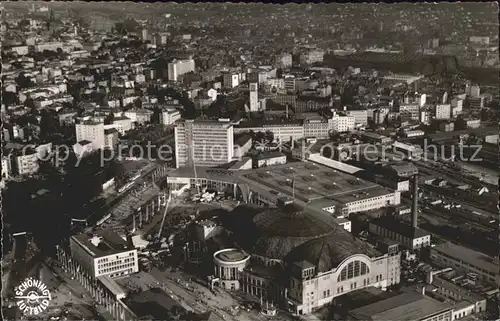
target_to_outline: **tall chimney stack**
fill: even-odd
[[[413,175],[413,189],[412,208],[412,220],[411,218],[413,228],[417,228],[418,226],[418,174]]]

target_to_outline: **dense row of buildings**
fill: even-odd
[[[179,233],[185,264],[209,268],[204,272],[208,286],[243,292],[297,315],[310,314],[324,307],[334,305],[341,318],[352,320],[402,320],[452,321],[491,309],[491,299],[498,291],[486,285],[500,285],[497,259],[449,242],[441,243],[418,225],[419,182],[427,183],[414,160],[428,152],[421,147],[421,139],[450,134],[452,144],[462,143],[471,132],[489,146],[498,142],[498,135],[487,135],[480,128],[494,112],[496,93],[471,82],[455,80],[445,88],[439,81],[423,75],[381,72],[369,67],[330,68],[325,58],[332,55],[361,59],[363,55],[351,55],[359,50],[387,61],[401,50],[359,46],[364,32],[356,25],[342,34],[344,48],[327,41],[321,46],[311,43],[315,37],[298,31],[264,31],[275,37],[283,36],[286,47],[273,49],[262,30],[253,38],[253,30],[222,28],[233,36],[206,41],[208,35],[151,31],[144,21],[136,31],[120,36],[88,30],[83,34],[67,20],[59,27],[60,39],[56,39],[33,17],[26,26],[15,20],[27,37],[9,40],[3,65],[2,86],[6,97],[2,104],[3,135],[2,182],[15,176],[28,177],[38,172],[42,162],[56,156],[52,140],[58,135],[71,143],[71,152],[80,157],[102,149],[117,150],[133,131],[146,134],[130,141],[144,143],[157,128],[161,128],[157,142],[174,141],[175,169],[166,179],[173,196],[190,190],[211,189],[238,202],[237,208],[206,220],[194,221]],[[129,294],[118,286],[118,280],[139,271],[139,254],[129,235],[103,230],[70,236],[69,245],[71,260],[86,284],[102,284],[120,304]],[[407,281],[407,258],[425,255],[433,267],[428,272],[428,280],[409,293],[396,294],[398,286]],[[342,302],[363,293],[386,298],[347,304],[349,311],[341,312]],[[426,55],[454,49],[433,37],[425,49]],[[357,216],[370,215],[363,234],[354,232]],[[470,37],[468,43],[488,46],[490,37]],[[44,133],[48,118],[55,122],[58,133]],[[398,32],[407,33],[414,27],[407,24],[392,26]],[[197,26],[212,33],[211,22]],[[405,196],[413,201],[411,208],[405,205]],[[326,34],[339,34],[333,26]],[[409,224],[402,216],[411,213]],[[380,32],[388,26],[376,25]]]

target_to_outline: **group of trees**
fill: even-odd
[[[181,93],[174,89],[169,87],[163,88],[149,87],[147,91],[148,95],[153,95],[158,97],[158,103],[161,104],[165,103],[167,96],[175,100],[178,100],[183,107],[181,114],[184,119],[191,119],[195,118],[196,113],[194,103],[190,100],[186,92]]]
[[[250,131],[249,134],[251,137],[253,142],[268,143],[270,143],[274,141],[274,133],[270,131],[263,132],[261,131],[256,132],[252,131]]]
[[[55,116],[45,109],[43,109],[40,113],[41,117],[40,122],[40,139],[45,140],[49,140],[50,137],[54,134],[59,133],[61,132],[59,123],[55,118]]]
[[[27,88],[31,88],[35,86],[34,82],[23,73],[20,73],[16,79],[15,80],[17,87],[18,91],[20,91]]]
[[[70,217],[84,217],[96,211],[103,206],[103,202],[99,199],[103,183],[113,177],[119,178],[123,176],[124,170],[122,165],[114,159],[101,164],[101,152],[99,151],[79,160],[71,151],[65,164],[61,164],[62,172],[49,161],[41,163],[38,178],[22,182],[10,182],[7,189],[3,191],[4,200],[2,213],[4,217],[4,222],[9,225],[14,232],[25,231],[33,235],[37,244],[46,255],[54,255],[55,246],[70,235]],[[45,193],[39,193],[43,189]]]
[[[107,161],[103,161],[104,157],[111,156],[109,151],[103,151],[104,156],[101,156],[101,151],[97,151],[83,158],[79,159],[72,152],[65,165],[67,173],[65,180],[66,191],[64,193],[66,198],[72,200],[72,203],[82,205],[99,196],[102,190],[101,185],[106,181],[114,177],[119,176],[123,173],[123,167],[115,160]]]
[[[50,50],[44,50],[40,52],[37,52],[33,51],[29,52],[27,56],[34,59],[36,61],[47,61],[47,60],[51,61],[57,59],[63,60],[67,58],[69,54],[65,52],[63,52],[62,48],[57,48],[56,51]]]
[[[135,19],[128,18],[124,20],[124,21],[116,23],[114,26],[115,31],[119,34],[124,35],[138,31],[139,27],[140,27],[138,23]]]
[[[10,106],[15,105],[19,103],[18,97],[15,92],[5,91],[3,88],[2,91],[2,103],[6,105],[6,106]]]

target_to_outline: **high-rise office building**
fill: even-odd
[[[249,87],[250,103],[250,110],[251,112],[255,112],[259,110],[258,90],[258,86],[257,83],[250,83]]]
[[[217,121],[205,120],[187,120],[178,124],[175,129],[175,141],[176,167],[192,167],[193,165],[200,166],[215,166],[231,162],[233,157],[233,148],[234,144],[233,137],[233,125],[227,120],[221,119]]]
[[[168,64],[168,80],[171,81],[178,81],[178,77],[182,75],[192,71],[194,72],[195,70],[195,63],[194,61],[191,57],[190,59],[180,60],[174,59],[172,62]]]

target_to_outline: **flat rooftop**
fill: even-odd
[[[400,220],[393,216],[383,216],[373,220],[371,223],[393,232],[404,236],[413,239],[424,237],[430,235],[430,233],[426,232],[418,227],[414,228],[409,224]]]
[[[489,126],[487,127],[471,128],[464,130],[449,132],[441,132],[429,135],[432,140],[435,141],[450,139],[458,135],[462,135],[474,133],[475,135],[483,137],[489,135],[498,134],[498,127],[496,126]]]
[[[235,262],[240,261],[248,257],[248,254],[247,254],[240,250],[232,250],[228,251],[217,254],[217,258],[223,261],[228,262]]]
[[[126,241],[120,237],[117,233],[111,230],[102,230],[92,233],[83,233],[70,237],[86,250],[91,256],[95,257],[99,257],[106,256],[130,250],[133,250],[133,248],[129,247]]]
[[[337,298],[339,304],[348,307],[352,310],[360,308],[396,296],[395,292],[384,291],[378,288],[372,286],[366,288],[353,291],[345,294]]]
[[[432,285],[437,287],[446,289],[452,291],[456,293],[461,291],[463,298],[464,298],[470,301],[476,301],[476,302],[484,300],[486,298],[477,293],[473,292],[468,283],[465,287],[446,279],[440,275],[438,275],[433,277]]]
[[[221,181],[228,182],[236,183],[238,177],[237,172],[228,170],[223,168],[204,167],[196,166],[196,176],[195,171],[192,167],[182,167],[169,174],[169,177],[176,178],[193,178],[195,177]]]
[[[111,291],[113,295],[118,296],[124,297],[126,296],[126,292],[121,286],[108,276],[104,275],[105,276],[101,276],[97,277],[109,291]]]
[[[440,253],[457,260],[461,260],[462,262],[467,263],[473,266],[478,267],[497,276],[499,267],[498,264],[494,262],[492,257],[487,255],[465,247],[449,242],[435,245],[432,250]]]
[[[140,185],[136,185],[137,193],[130,193],[125,196],[111,211],[111,218],[104,222],[102,226],[121,224],[124,219],[126,219],[132,215],[142,206],[149,203],[159,195],[161,191],[156,185],[148,185],[144,187]]]
[[[262,277],[269,277],[274,278],[278,277],[282,274],[282,270],[277,266],[270,266],[266,267],[259,264],[251,264],[244,269],[247,273]]]
[[[406,321],[419,320],[432,315],[452,308],[450,305],[435,300],[416,292],[409,292],[381,301],[361,307],[357,309],[351,310],[349,314],[359,320],[391,320]]]
[[[323,165],[300,162],[272,166],[272,168],[266,167],[246,172],[242,178],[247,180],[254,184],[258,184],[264,189],[270,189],[290,197],[295,193],[295,198],[307,203],[318,200],[327,199],[342,204],[368,199],[392,193],[393,192],[379,185],[336,170]]]
[[[146,291],[142,291],[126,300],[127,305],[139,318],[146,317],[150,319],[163,320],[168,319],[168,318],[174,310],[181,311],[185,310],[185,309],[160,288],[153,288]]]
[[[234,125],[229,121],[231,120],[223,119],[216,120],[200,119],[196,119],[194,120],[185,120],[184,123],[179,123],[182,124],[186,124],[191,123],[196,125],[197,126],[218,126],[222,128],[228,128]]]
[[[321,203],[323,207],[349,203],[393,193],[393,191],[376,184],[320,164],[315,164],[307,162],[296,162],[257,169],[237,171],[232,171],[222,168],[196,167],[196,176],[194,169],[189,167],[179,168],[169,175],[172,181],[176,178],[191,178],[195,177],[238,184],[246,183],[253,188],[259,188],[262,194],[279,195],[292,198],[294,194],[296,199],[314,206],[317,203]],[[294,192],[292,186],[292,180],[295,186]]]

